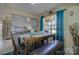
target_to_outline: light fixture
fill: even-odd
[[[48,13],[50,15],[54,13],[50,10]]]

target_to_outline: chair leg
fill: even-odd
[[[19,54],[17,50],[15,50],[13,51],[14,55],[18,55]]]
[[[12,52],[14,53],[12,54],[17,55],[17,52],[15,51]]]

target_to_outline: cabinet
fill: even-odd
[[[3,39],[5,39],[9,38],[10,34],[10,21],[8,20],[4,20],[2,21],[3,27]]]

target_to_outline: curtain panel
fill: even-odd
[[[40,19],[40,31],[43,31],[44,29],[44,16],[41,16]]]
[[[56,35],[56,39],[60,41],[64,42],[64,10],[60,10],[62,11],[57,11],[57,15],[56,13],[57,19],[57,27],[56,32],[57,30]]]

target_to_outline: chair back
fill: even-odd
[[[10,32],[12,41],[14,50],[17,50],[19,45],[18,42],[18,36],[16,34],[12,34],[11,30]]]
[[[42,43],[40,42],[41,38],[34,37],[30,38],[25,37],[24,39],[25,43],[26,54],[30,54],[28,53],[37,48],[38,48],[38,42]]]

